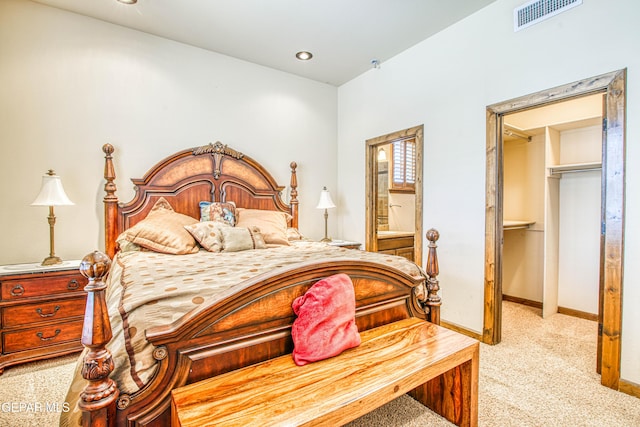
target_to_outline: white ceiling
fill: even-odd
[[[372,67],[372,60],[377,59],[384,67],[384,61],[390,58],[491,3],[496,0],[204,0],[140,0],[134,5],[126,5],[113,0],[33,0],[41,3],[170,39],[322,82],[338,86],[354,78]],[[302,62],[295,59],[295,53],[302,50],[312,51],[314,57],[311,61]]]

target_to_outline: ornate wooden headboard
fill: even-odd
[[[116,194],[115,175],[113,160],[114,147],[110,144],[106,144],[101,148],[105,154],[104,177],[106,181],[104,202],[105,206],[105,249],[108,256],[113,257],[116,251],[116,239],[120,233],[144,219],[157,200],[163,196],[176,211],[196,218],[200,218],[199,201],[234,201],[237,207],[280,211],[288,213],[292,216],[291,227],[298,227],[298,209],[296,163],[291,162],[290,197],[289,205],[282,198],[283,185],[279,187],[269,172],[255,160],[219,142],[203,146],[181,151],[164,159],[151,168],[141,179],[132,179],[136,193],[133,199],[126,203],[119,203]]]

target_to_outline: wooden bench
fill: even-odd
[[[295,365],[290,354],[172,390],[172,425],[185,427],[204,426],[342,425],[381,406],[407,392],[417,400],[457,425],[477,426],[477,407],[479,345],[476,340],[416,318],[409,318],[363,332],[361,345],[332,358],[302,366]]]

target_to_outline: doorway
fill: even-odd
[[[485,255],[485,304],[483,332],[483,342],[495,345],[501,341],[502,318],[502,278],[504,233],[503,222],[504,148],[503,143],[504,115],[598,93],[604,94],[602,144],[602,199],[599,272],[599,325],[597,370],[601,373],[601,383],[609,388],[618,389],[620,376],[622,274],[623,270],[624,202],[626,78],[626,69],[609,73],[489,106],[486,111],[487,133]]]
[[[422,220],[423,166],[423,125],[414,127],[366,140],[366,168],[365,185],[366,189],[365,250],[375,252],[383,252],[403,256],[421,265],[423,236]]]
[[[597,322],[599,287],[601,200],[602,128],[603,94],[597,93],[503,116],[503,212],[502,299],[541,309],[544,319],[559,312]]]

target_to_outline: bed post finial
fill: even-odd
[[[291,209],[292,221],[291,226],[298,229],[298,208],[299,202],[297,196],[298,196],[297,185],[297,173],[296,175],[297,163],[295,162],[290,162],[291,173],[291,177],[290,181],[291,193],[290,192],[291,197],[289,202]]]
[[[116,178],[112,159],[112,155],[115,150],[111,144],[108,143],[103,145],[102,149],[105,154],[105,160],[104,177],[107,182],[106,183],[104,189],[106,193],[105,200],[110,199],[116,198],[115,194],[116,188],[114,181]]]
[[[112,332],[105,297],[106,284],[104,280],[110,268],[111,260],[103,253],[96,251],[83,258],[79,268],[81,274],[89,280],[85,290],[87,294],[87,299],[81,341],[88,351],[84,357],[82,375],[88,382],[81,393],[78,406],[82,413],[82,425],[86,427],[99,425],[104,426],[115,426],[115,403],[119,393],[118,387],[109,376],[114,368],[113,357],[105,345],[112,339]]]
[[[104,187],[105,195],[103,200],[105,205],[105,249],[108,256],[112,258],[115,254],[115,246],[118,233],[117,226],[117,207],[118,199],[115,194],[116,190],[116,186],[114,182],[116,178],[112,155],[115,150],[111,144],[108,143],[103,145],[102,150],[105,154],[104,178],[106,182]]]
[[[429,308],[429,321],[436,324],[440,324],[440,314],[441,298],[438,294],[439,289],[440,289],[437,277],[439,273],[439,268],[436,249],[437,247],[436,242],[440,236],[438,231],[432,228],[427,231],[426,237],[429,242],[427,262],[426,266],[427,280],[426,286],[428,294],[425,303]]]

